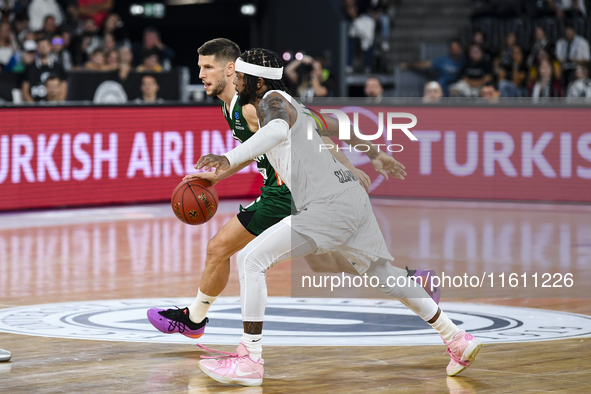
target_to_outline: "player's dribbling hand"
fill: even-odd
[[[371,180],[369,176],[366,173],[359,169],[355,168],[353,171],[354,175],[358,178],[361,185],[363,186],[367,193],[369,193],[371,184]]]
[[[220,181],[216,178],[215,174],[215,170],[210,172],[197,173],[193,173],[186,175],[183,179],[183,181],[188,181],[192,179],[202,179],[206,180],[211,183],[212,186],[214,186]]]
[[[392,157],[387,154],[381,151],[378,156],[371,160],[374,169],[388,180],[389,179],[388,174],[392,176],[397,179],[404,180],[407,173],[403,170],[405,170],[405,166]]]
[[[216,155],[212,154],[208,154],[201,157],[195,166],[196,169],[204,169],[206,172],[214,168],[216,169],[214,173],[215,176],[219,175],[220,173],[229,169],[230,168],[230,164],[228,160],[225,156]]]

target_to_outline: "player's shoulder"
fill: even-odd
[[[245,118],[255,118],[256,120],[256,109],[253,104],[248,104],[242,107],[242,113]]]
[[[280,91],[271,91],[264,96],[259,105],[257,110],[260,112],[266,110],[270,108],[286,108],[290,105],[291,99],[290,101],[291,96],[285,97]]]

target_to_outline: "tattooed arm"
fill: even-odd
[[[279,144],[286,139],[290,128],[296,120],[291,114],[296,114],[291,109],[291,104],[279,94],[273,93],[260,102],[257,110],[257,114],[262,126],[255,134],[242,144],[229,152],[222,156],[210,154],[201,157],[195,168],[208,170],[214,167],[216,168],[215,175],[227,170],[231,167],[260,156]]]

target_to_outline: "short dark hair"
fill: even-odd
[[[235,62],[236,60],[241,54],[239,46],[231,40],[224,38],[216,38],[205,43],[197,49],[198,54],[204,56],[212,56],[221,63]]]
[[[491,87],[495,89],[496,90],[498,90],[498,87],[496,82],[494,81],[487,81],[480,87]]]
[[[159,58],[158,59],[160,58],[159,53],[157,50],[153,49],[144,49],[142,52],[142,60],[144,60],[154,55],[155,55]]]
[[[153,33],[159,37],[160,39],[160,33],[157,29],[152,26],[149,26],[145,28],[143,32],[143,36],[144,36],[148,33]]]
[[[61,78],[55,73],[50,73],[48,77],[46,78],[45,83],[46,83],[50,80],[57,80],[61,82]]]
[[[104,56],[104,53],[102,49],[100,48],[96,48],[93,50],[91,55],[93,56],[98,53],[102,53]]]
[[[42,41],[49,41],[51,44],[51,37],[48,35],[44,33],[40,33],[42,34],[38,34],[36,38],[36,42],[38,43]]]
[[[457,43],[461,46],[462,46],[462,42],[459,38],[455,37],[451,39],[449,39],[447,43],[448,47],[452,45],[453,43]]]
[[[270,68],[283,68],[283,63],[282,58],[276,53],[270,50],[261,48],[255,48],[244,52],[240,56],[240,58],[247,63]],[[239,100],[239,105],[243,106],[254,101],[257,98],[262,98],[266,92],[262,92],[257,96],[257,84],[259,77],[254,76],[244,73],[244,89],[240,95]],[[266,86],[268,91],[274,90],[287,91],[286,87],[281,79],[277,80],[274,79],[262,78]]]

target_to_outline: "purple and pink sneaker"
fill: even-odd
[[[199,323],[192,322],[189,318],[189,312],[188,308],[181,309],[177,307],[176,309],[172,309],[164,310],[165,309],[152,308],[148,310],[147,315],[148,319],[153,326],[161,332],[166,334],[179,333],[193,339],[201,337],[204,333],[205,327],[208,322],[208,317]]]

